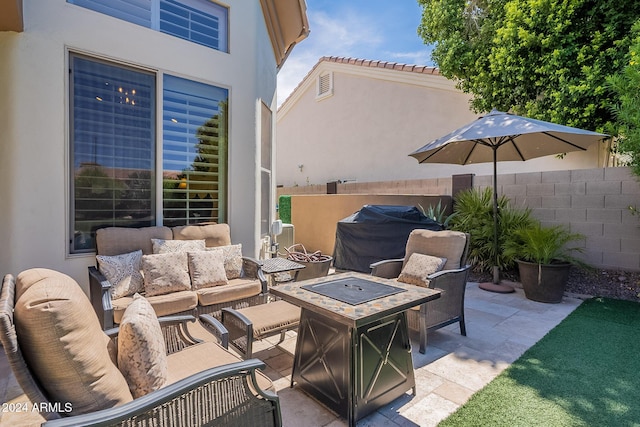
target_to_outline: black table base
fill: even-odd
[[[406,313],[402,311],[371,322],[356,329],[337,322],[318,313],[303,308],[301,315],[292,375],[292,382],[333,411],[349,420],[349,425],[354,427],[356,421],[393,401],[411,389],[415,396],[415,380],[406,317]]]

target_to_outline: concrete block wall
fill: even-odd
[[[506,195],[515,207],[529,207],[536,218],[546,225],[565,225],[571,230],[585,235],[583,259],[595,267],[601,268],[640,271],[640,216],[633,216],[628,206],[640,207],[640,181],[625,167],[607,168],[569,170],[497,175],[498,194]],[[337,186],[338,194],[396,194],[451,195],[451,178],[363,183],[342,183]],[[278,188],[278,194],[326,194],[326,185],[304,187]],[[475,188],[492,187],[492,176],[474,176],[473,184]]]
[[[640,271],[640,217],[632,215],[629,206],[640,206],[640,183],[627,167],[605,168],[498,175],[498,194],[505,194],[516,207],[530,207],[534,216],[546,225],[565,225],[572,231],[585,235],[583,259],[594,267]],[[475,176],[474,187],[483,188],[492,186],[492,176]]]

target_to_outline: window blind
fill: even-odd
[[[67,2],[73,4],[120,19],[150,28],[152,27],[152,0],[111,0],[107,1],[101,0],[67,0]]]
[[[123,67],[72,55],[70,72],[71,84],[71,178],[72,182],[71,253],[94,250],[95,229],[106,226],[135,226],[150,225],[155,221],[153,195],[154,166],[155,76]]]
[[[163,82],[163,212],[164,224],[169,226],[210,221],[226,222],[227,160],[227,108],[228,90],[209,85],[172,76],[165,74]]]
[[[159,27],[160,31],[178,37],[222,51],[227,51],[226,38],[227,9],[214,3],[207,1],[184,0],[180,1],[170,0],[160,0],[160,16]]]
[[[226,52],[228,51],[227,35],[228,31],[228,8],[207,0],[67,0],[67,2],[129,22],[149,28],[209,47]]]

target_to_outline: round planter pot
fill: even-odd
[[[305,265],[304,269],[299,270],[297,278],[297,281],[301,281],[315,278],[327,276],[333,257],[324,261],[315,261],[307,262],[296,260],[295,262]]]
[[[562,299],[569,274],[571,263],[548,264],[544,265],[517,260],[520,278],[526,297],[531,300],[546,303],[560,303]]]

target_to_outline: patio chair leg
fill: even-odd
[[[419,338],[420,342],[419,351],[421,354],[425,354],[426,350],[427,340],[427,331],[426,324],[422,323],[419,329],[419,333],[420,337]]]
[[[460,325],[460,331],[461,335],[466,336],[466,327],[465,323],[464,316],[461,316],[459,323]]]

